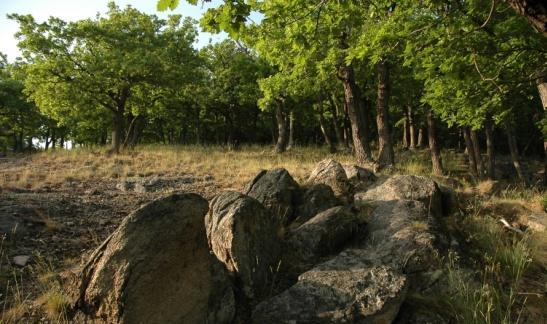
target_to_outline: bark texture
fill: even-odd
[[[389,72],[387,64],[383,59],[382,61],[378,62],[376,67],[377,71],[378,79],[377,100],[376,104],[377,116],[376,120],[377,124],[379,149],[378,162],[381,166],[394,165],[394,155],[390,131],[388,101],[389,91],[388,87],[389,77]]]
[[[367,128],[362,126],[366,123],[363,119],[361,111],[363,108],[360,102],[360,90],[355,81],[353,66],[344,66],[340,68],[340,78],[343,84],[345,100],[347,105],[349,118],[350,122],[355,156],[358,162],[363,163],[371,160],[371,153],[368,141],[368,133]]]
[[[440,149],[436,132],[436,124],[435,119],[432,112],[430,108],[427,113],[428,136],[429,144],[432,162],[432,168],[433,174],[438,175],[442,175],[443,173],[442,159],[441,158]]]
[[[519,14],[525,17],[532,26],[544,36],[547,36],[547,3],[543,0],[508,0],[509,5]]]

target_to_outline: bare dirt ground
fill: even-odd
[[[0,232],[2,244],[2,253],[0,261],[0,304],[7,308],[14,306],[12,317],[17,317],[24,322],[46,321],[39,304],[40,295],[46,292],[39,279],[49,273],[58,273],[81,262],[89,252],[114,231],[124,217],[141,205],[170,192],[196,192],[208,199],[212,198],[220,189],[212,176],[195,176],[189,174],[182,176],[152,176],[118,179],[74,179],[60,183],[30,189],[10,187],[0,188]],[[3,159],[0,163],[0,171],[9,170],[26,163],[25,158]],[[30,257],[25,266],[15,264],[17,256]],[[133,180],[142,185],[135,190]],[[9,321],[9,315],[5,321]]]

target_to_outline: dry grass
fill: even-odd
[[[98,150],[80,149],[68,151],[60,150],[40,153],[27,157],[22,161],[0,169],[0,186],[34,189],[77,180],[81,181],[96,178],[107,179],[159,175],[178,176],[190,174],[197,176],[212,175],[218,184],[227,188],[240,188],[262,169],[285,167],[297,181],[305,180],[317,162],[327,157],[331,157],[343,163],[352,163],[355,159],[348,153],[329,154],[326,150],[314,147],[297,147],[281,155],[274,153],[269,147],[257,146],[247,146],[237,151],[231,151],[215,146],[204,147],[200,146],[154,146],[141,146],[135,151],[126,152],[116,156],[108,157],[105,149]]]

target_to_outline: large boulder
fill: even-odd
[[[351,200],[350,194],[352,191],[352,186],[342,165],[338,162],[332,159],[326,159],[321,161],[320,161],[310,175],[307,181],[311,184],[317,184],[322,183],[330,186],[336,195],[346,200]]]
[[[393,201],[382,201],[373,203],[375,208],[366,227],[361,246],[367,250],[369,256],[405,273],[414,273],[431,270],[438,267],[439,254],[436,245],[436,234],[438,234],[438,225],[434,217],[428,215],[427,207],[419,201],[405,200],[397,200]]]
[[[219,260],[225,264],[228,270],[234,274],[243,285],[242,287],[247,297],[251,298],[263,296],[269,287],[269,283],[275,269],[279,262],[280,242],[277,236],[277,223],[272,214],[259,202],[255,199],[237,192],[227,191],[216,196],[211,202],[209,212],[205,219],[205,223],[208,241],[212,250]]]
[[[338,206],[329,209],[319,213],[290,233],[287,243],[289,251],[297,255],[299,260],[305,262],[313,261],[321,257],[339,250],[357,231],[359,224],[358,216],[348,207]]]
[[[203,220],[208,208],[207,200],[196,194],[174,194],[154,201],[138,209],[125,218],[115,232],[96,249],[82,270],[77,286],[73,292],[75,299],[72,315],[90,317],[100,322],[115,323],[230,323],[234,317],[235,307],[234,295],[230,281],[222,265],[209,253]]]
[[[396,317],[408,289],[416,289],[420,286],[418,274],[439,268],[438,253],[434,244],[434,230],[436,218],[429,215],[424,204],[418,201],[401,200],[373,202],[374,210],[367,225],[367,230],[354,248],[345,250],[331,260],[320,264],[301,274],[293,286],[279,294],[258,304],[253,313],[253,322],[258,323],[391,323]]]
[[[336,198],[332,189],[330,186],[323,184],[316,184],[309,187],[305,192],[297,209],[296,215],[297,215],[296,219],[291,223],[291,227],[299,226],[304,223],[317,214],[328,209],[342,204],[337,198]]]
[[[288,171],[282,168],[278,168],[269,171],[263,170],[250,182],[246,186],[244,191],[247,195],[256,199],[269,209],[282,225],[286,225],[293,220],[294,206],[298,198],[299,189],[299,185],[291,176]]]
[[[353,191],[362,191],[366,189],[374,183],[377,179],[373,171],[356,165],[344,165],[343,167],[345,171],[347,177],[350,182],[353,186]]]
[[[388,266],[378,264],[366,256],[366,251],[360,250],[346,250],[336,257],[300,275],[297,283],[287,290],[272,298],[262,302],[254,309],[252,317],[253,323],[390,323],[396,316],[400,306],[406,294],[407,286],[405,276]]]
[[[427,177],[410,175],[395,175],[369,189],[365,192],[356,193],[354,198],[356,201],[365,200],[379,201],[402,200],[416,200],[424,203],[432,214],[440,216],[443,213],[441,192],[436,182]]]

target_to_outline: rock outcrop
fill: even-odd
[[[279,168],[267,171],[261,171],[245,188],[244,193],[257,200],[270,210],[282,225],[286,225],[293,220],[294,206],[298,198],[299,190],[299,185],[291,176],[288,171],[282,168]]]
[[[272,214],[261,204],[255,199],[237,192],[227,191],[216,196],[210,203],[210,209],[205,219],[205,223],[208,241],[211,249],[219,260],[225,264],[228,270],[234,274],[242,284],[242,288],[246,296],[250,298],[263,296],[270,286],[268,284],[279,262],[280,244],[277,234],[277,223]]]
[[[376,264],[368,258],[364,250],[347,250],[331,260],[321,264],[299,276],[297,283],[282,293],[257,305],[252,314],[253,323],[390,323],[395,318],[406,293],[407,287],[406,277],[388,266]]]
[[[301,274],[295,284],[283,292],[258,304],[252,314],[253,322],[258,323],[390,323],[396,318],[399,309],[409,289],[415,289],[421,284],[414,279],[420,273],[438,268],[438,252],[435,246],[435,237],[433,229],[436,225],[436,218],[421,201],[399,199],[405,195],[390,188],[383,196],[376,192],[374,196],[378,201],[371,202],[374,209],[364,232],[360,232],[353,247],[345,250],[330,260],[322,263]],[[312,225],[316,217],[321,220],[320,214],[310,220],[311,224],[306,227],[307,223],[298,228],[300,238],[309,238],[308,246],[315,246],[313,238],[321,237],[321,232]],[[422,188],[421,200],[425,197],[434,201],[437,189],[434,181],[429,191]],[[335,235],[347,236],[347,232],[339,233],[331,229],[331,241]],[[393,200],[387,199],[394,196]]]
[[[352,191],[352,186],[342,165],[337,161],[330,159],[325,159],[317,164],[316,168],[312,172],[307,182],[311,184],[317,184],[322,183],[330,186],[337,196],[347,201],[351,201],[353,197],[349,197]]]
[[[308,262],[316,260],[320,257],[334,252],[338,250],[349,240],[350,240],[357,231],[359,224],[359,220],[356,214],[348,207],[338,206],[329,209],[319,213],[290,233],[287,242],[289,252],[296,254],[301,261]]]
[[[308,188],[303,195],[296,212],[297,218],[291,223],[291,227],[301,225],[317,214],[331,208],[341,204],[341,202],[336,198],[332,189],[330,186],[323,184],[315,184]]]
[[[426,206],[428,211],[435,215],[442,215],[442,199],[440,190],[436,182],[429,178],[421,176],[407,175],[395,175],[369,189],[365,192],[360,192],[355,195],[354,199],[357,201],[362,200],[379,201],[402,200],[414,200],[422,202]]]
[[[126,217],[116,231],[95,250],[81,272],[77,286],[74,291],[75,301],[72,308],[72,315],[91,318],[98,322],[113,323],[231,323],[235,310],[234,296],[231,284],[222,264],[209,253],[203,220],[208,208],[208,202],[198,194],[188,194],[176,194],[156,200],[140,208]]]
[[[354,193],[356,192],[365,190],[373,184],[377,179],[377,178],[373,172],[369,170],[356,165],[344,165],[343,167],[345,171],[347,177],[350,182],[353,186]]]

